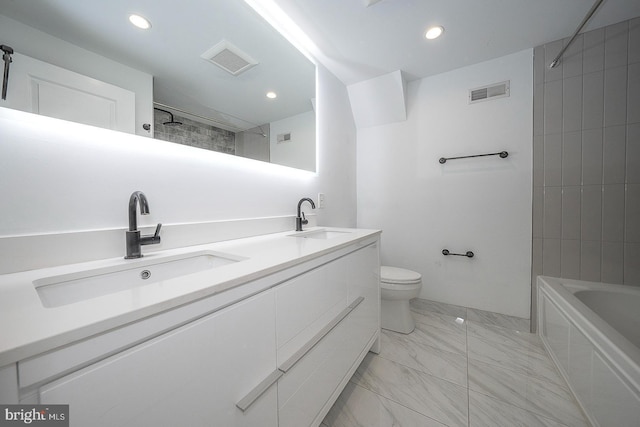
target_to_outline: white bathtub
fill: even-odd
[[[606,427],[640,427],[640,287],[624,286],[538,276],[537,280],[538,294],[538,331],[544,344],[593,426]]]

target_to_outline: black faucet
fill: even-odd
[[[308,224],[308,220],[305,217],[303,212],[301,212],[301,207],[302,203],[306,201],[310,203],[312,208],[315,209],[316,207],[313,200],[309,198],[302,198],[299,202],[297,208],[296,227],[296,231],[302,231],[302,227],[303,223],[304,225]]]
[[[125,259],[133,259],[142,257],[141,249],[141,245],[159,244],[161,240],[160,236],[161,222],[157,226],[154,235],[141,236],[140,230],[137,229],[137,221],[136,204],[140,205],[140,214],[145,215],[149,214],[149,206],[145,195],[140,191],[134,191],[130,197],[128,210],[129,220],[129,231],[126,232],[126,254]]]

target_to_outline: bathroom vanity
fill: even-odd
[[[160,425],[281,426],[318,426],[370,348],[376,352],[379,338],[379,231],[351,229],[314,229],[298,233],[286,232],[158,252],[135,261],[116,259],[42,269],[0,276],[0,288],[3,298],[0,322],[14,327],[0,338],[0,403],[69,404],[71,426],[156,426]],[[141,284],[131,277],[146,275],[150,283]],[[108,283],[116,280],[122,285],[113,292]]]

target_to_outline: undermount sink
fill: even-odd
[[[240,261],[244,259],[236,256],[208,251],[199,252],[156,258],[152,256],[131,262],[127,261],[115,266],[80,271],[68,274],[43,278],[32,282],[44,307],[50,308],[62,306],[122,291],[136,288],[195,273],[213,269]]]
[[[345,231],[340,231],[320,229],[321,230],[313,230],[306,232],[301,232],[294,234],[288,235],[291,237],[305,238],[320,239],[329,239],[344,236],[351,232]]]

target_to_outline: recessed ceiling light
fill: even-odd
[[[278,96],[277,95],[275,92],[271,91],[266,93],[267,98],[274,99]]]
[[[148,29],[151,27],[151,23],[145,18],[139,15],[135,14],[131,14],[129,17],[129,21],[135,26],[141,29]]]
[[[433,26],[428,29],[425,34],[425,37],[430,40],[434,39],[438,37],[444,32],[444,28],[441,26]]]

